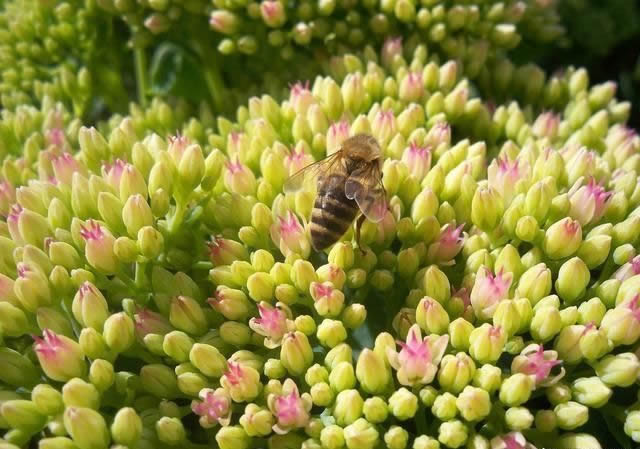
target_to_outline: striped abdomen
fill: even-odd
[[[348,199],[345,195],[345,184],[346,176],[339,174],[332,174],[325,181],[320,183],[315,201],[311,219],[311,232],[312,244],[315,250],[319,251],[324,249],[336,242],[343,236],[352,223],[358,212],[358,208],[357,204],[354,200]]]

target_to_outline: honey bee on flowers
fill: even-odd
[[[285,181],[284,188],[285,193],[292,193],[301,189],[305,180],[311,177],[316,177],[317,193],[311,217],[310,230],[313,249],[317,251],[325,249],[339,240],[346,232],[358,214],[360,214],[355,226],[355,240],[360,246],[360,230],[365,218],[375,223],[382,221],[388,209],[386,195],[382,182],[382,152],[376,138],[367,134],[358,134],[345,140],[337,151],[323,159],[308,165],[295,173]]]

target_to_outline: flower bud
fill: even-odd
[[[238,426],[227,426],[220,428],[216,434],[215,439],[220,449],[249,449],[251,440],[242,427]]]
[[[186,439],[186,432],[182,423],[179,419],[164,416],[160,418],[155,424],[155,427],[158,438],[161,442],[171,446],[179,444]]]
[[[331,349],[326,355],[324,360],[326,368],[333,369],[339,362],[348,362],[350,365],[352,362],[352,351],[351,347],[347,343],[343,343]],[[389,335],[391,338],[391,344],[395,344],[393,338]]]
[[[308,336],[310,336],[316,333],[317,328],[315,320],[311,316],[307,315],[299,315],[294,321],[295,330],[297,330]]]
[[[463,318],[458,318],[451,322],[448,329],[448,333],[450,337],[452,347],[458,350],[468,350],[469,346],[469,339],[470,335],[474,328],[473,325]]]
[[[89,282],[84,282],[77,292],[73,300],[72,307],[73,314],[77,321],[86,327],[92,327],[98,331],[102,331],[103,325],[109,316],[108,306],[106,300],[100,291],[94,285]]]
[[[109,230],[99,224],[95,221],[89,220],[86,225],[81,227],[80,233],[85,242],[85,256],[90,265],[99,271],[105,274],[114,274],[119,266],[119,263],[114,252],[114,247],[115,239]]]
[[[599,298],[595,297],[587,301],[580,304],[578,308],[579,317],[578,319],[579,323],[585,325],[589,323],[593,323],[598,326],[601,322],[606,312],[606,307],[602,301]]]
[[[502,216],[504,208],[502,198],[496,190],[490,187],[479,187],[474,194],[471,207],[471,219],[474,225],[483,230],[488,231],[494,229],[499,222]]]
[[[451,421],[444,422],[439,426],[438,433],[438,441],[447,446],[453,448],[461,447],[467,440],[468,436],[468,427],[459,420],[453,420]]]
[[[363,412],[365,417],[369,422],[374,423],[380,423],[386,420],[388,415],[388,406],[382,398],[378,397],[372,397],[365,400],[363,407]]]
[[[62,335],[56,334],[46,328],[43,332],[43,338],[38,337],[34,337],[36,341],[35,349],[40,365],[47,376],[54,380],[63,382],[76,377],[83,377],[86,372],[87,367],[84,361],[84,354],[78,343]]]
[[[364,402],[362,398],[357,390],[350,389],[348,390],[343,390],[337,395],[333,409],[333,415],[335,418],[337,424],[343,427],[353,423],[362,416],[362,413]]]
[[[559,311],[556,307],[550,306],[543,306],[534,311],[534,315],[531,322],[530,329],[531,334],[535,341],[540,342],[546,342],[555,336],[562,328],[562,319]]]
[[[375,428],[366,420],[363,418],[359,418],[353,423],[344,428],[343,434],[344,436],[346,445],[348,449],[373,449],[379,441],[379,435]]]
[[[579,257],[574,257],[561,266],[555,285],[556,290],[561,298],[567,303],[572,304],[584,294],[586,287],[590,280],[590,273],[586,264]]]
[[[640,338],[640,329],[637,322],[640,318],[640,295],[636,295],[629,303],[622,303],[613,309],[608,310],[602,319],[601,330],[605,332],[607,336],[615,345],[626,344],[632,344]]]
[[[523,430],[527,429],[531,427],[534,421],[534,417],[528,409],[524,407],[511,407],[506,411],[505,416],[505,421],[508,427],[513,430]]]
[[[407,420],[414,417],[418,408],[418,398],[406,388],[402,387],[391,395],[389,399],[389,410],[393,416],[402,421]]]
[[[489,363],[496,362],[502,353],[507,340],[506,334],[502,329],[494,327],[486,323],[480,327],[473,330],[470,335],[470,342],[469,353],[475,360],[481,363]]]
[[[449,316],[441,304],[434,299],[427,296],[421,300],[416,309],[416,321],[420,327],[429,333],[441,335],[446,334],[446,331],[449,325]]]
[[[531,377],[521,373],[516,373],[505,379],[500,388],[499,396],[501,401],[507,405],[512,406],[517,406],[526,402],[529,398],[535,387],[535,382]]]
[[[248,436],[252,437],[257,436],[266,436],[272,432],[272,427],[274,424],[274,420],[273,416],[269,411],[254,404],[248,404],[245,409],[244,413],[240,418],[239,422]]]
[[[14,292],[23,308],[29,312],[35,313],[41,307],[50,305],[52,300],[52,294],[48,279],[40,270],[32,267],[24,263],[17,264],[18,277],[14,283]]]
[[[384,440],[386,445],[389,449],[404,449],[407,447],[409,436],[408,432],[404,428],[397,426],[391,426],[384,436]]]
[[[597,377],[591,377],[589,378],[579,378],[572,382],[571,389],[573,398],[578,402],[589,407],[598,408],[606,404],[613,393],[613,391],[608,387]]]
[[[426,295],[434,299],[442,304],[446,302],[450,298],[451,288],[447,277],[436,265],[432,265],[427,268],[422,279],[422,285]]]
[[[454,393],[458,393],[464,389],[469,383],[473,377],[475,372],[475,364],[471,358],[464,353],[461,352],[455,355],[450,354],[445,355],[441,362],[438,374],[438,381],[441,387],[446,391]]]
[[[448,392],[439,395],[435,398],[431,407],[431,411],[435,417],[443,421],[446,421],[454,418],[457,414],[458,410],[456,404],[456,397]]]
[[[615,355],[609,355],[600,360],[595,367],[597,376],[607,385],[612,386],[626,387],[633,384],[637,378],[640,371],[640,363],[637,358],[633,353],[623,353]]]
[[[325,382],[320,382],[315,384],[311,387],[310,392],[312,399],[314,405],[321,406],[325,407],[331,405],[334,399],[334,392],[329,384]]]
[[[638,429],[640,428],[640,411],[634,410],[627,414],[624,425],[624,430],[625,434],[629,436],[632,440],[637,442],[640,438],[640,434]],[[599,444],[597,447],[600,448]]]
[[[110,435],[105,420],[98,412],[88,408],[76,407],[67,407],[64,413],[64,427],[77,446],[82,448],[99,447],[108,447],[110,440]]]
[[[476,370],[473,379],[473,385],[486,391],[491,394],[500,388],[502,381],[502,374],[500,368],[493,365],[486,364]]]
[[[177,296],[171,301],[169,314],[169,318],[172,325],[181,330],[189,334],[196,335],[202,335],[207,331],[208,325],[203,311],[199,304],[193,299],[187,296]]]
[[[276,423],[272,429],[277,433],[282,434],[294,429],[304,427],[309,423],[309,412],[312,406],[311,396],[307,393],[299,394],[298,388],[293,380],[287,379],[283,384],[282,393],[278,395],[274,394],[270,394],[268,398],[269,407],[276,419]]]
[[[365,306],[361,304],[354,303],[344,308],[341,316],[341,320],[348,329],[356,329],[360,327],[364,322],[367,314]]]
[[[318,325],[316,336],[322,345],[332,348],[343,342],[347,337],[346,329],[341,321],[325,319]]]
[[[580,325],[569,325],[563,329],[558,336],[555,341],[554,349],[558,352],[560,358],[567,364],[574,364],[579,363],[582,359],[582,355],[579,343],[581,338],[585,331],[585,327]]]
[[[366,348],[360,353],[356,366],[356,376],[363,390],[370,394],[378,394],[383,392],[389,384],[391,380],[391,374],[383,359],[373,351]]]
[[[588,421],[589,415],[589,409],[583,405],[573,401],[568,402],[556,405],[553,412],[556,414],[558,427],[564,430],[573,430],[583,425]]]
[[[469,386],[466,386],[456,400],[456,406],[459,411],[461,416],[467,421],[478,421],[488,416],[491,408],[491,403],[489,393],[482,389]]]
[[[486,320],[492,318],[494,314],[499,302],[507,297],[508,293],[513,277],[512,273],[506,273],[498,272],[495,276],[490,270],[485,267],[481,267],[478,273],[470,295],[470,300],[475,314],[479,319]]]
[[[349,389],[354,388],[356,384],[356,380],[354,368],[350,361],[342,361],[333,366],[329,375],[329,382],[333,390],[337,392]]]
[[[35,432],[42,428],[46,422],[46,417],[41,413],[33,402],[28,400],[15,399],[2,402],[0,409],[1,416],[8,425],[9,428],[17,429],[28,432]]]
[[[31,399],[41,414],[46,415],[56,415],[64,410],[64,405],[61,393],[57,390],[47,384],[39,384],[33,388],[31,395]]]
[[[73,406],[80,407],[85,407],[95,409],[99,409],[100,401],[100,395],[97,389],[93,385],[78,378],[74,378],[67,382],[62,389],[62,395],[65,406],[69,407]]]
[[[310,286],[310,294],[314,301],[314,306],[319,315],[325,317],[335,317],[339,315],[344,305],[344,295],[340,290],[333,288],[332,282],[325,282],[321,284],[313,281]]]
[[[281,347],[280,358],[287,371],[292,375],[301,375],[310,367],[313,361],[313,353],[307,337],[302,333],[298,331],[285,334]]]
[[[111,435],[115,443],[127,446],[135,446],[140,439],[142,432],[142,421],[140,417],[133,408],[125,407],[117,411],[111,426]]]
[[[511,300],[501,300],[498,304],[493,316],[493,323],[494,327],[500,328],[510,337],[516,334],[521,329],[521,319],[515,301]]]
[[[582,242],[582,230],[579,222],[572,220],[568,217],[555,223],[548,228],[545,234],[543,245],[544,252],[552,259],[560,259],[565,258],[575,253]]]
[[[120,312],[112,315],[105,321],[103,335],[108,346],[113,350],[117,352],[122,352],[128,349],[135,341],[133,320],[124,312]]]

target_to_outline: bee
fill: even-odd
[[[310,229],[312,245],[317,252],[325,249],[339,240],[346,232],[360,212],[360,215],[355,226],[355,235],[356,241],[360,247],[360,229],[365,219],[378,223],[383,219],[388,209],[385,190],[382,183],[382,154],[379,144],[373,136],[365,134],[358,134],[345,140],[336,152],[319,161],[306,166],[286,180],[284,186],[285,193],[291,193],[299,190],[307,177],[316,177],[317,194],[311,216]]]

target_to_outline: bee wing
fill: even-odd
[[[386,214],[388,208],[386,197],[386,192],[381,181],[381,175],[379,167],[375,164],[371,164],[358,170],[354,171],[345,183],[345,194],[347,198],[355,200],[362,213],[371,221],[375,223],[380,222]]]
[[[328,172],[339,159],[342,153],[340,152],[336,152],[320,160],[310,164],[296,172],[287,179],[283,186],[284,193],[293,193],[301,189],[307,179],[316,178],[324,173]]]

